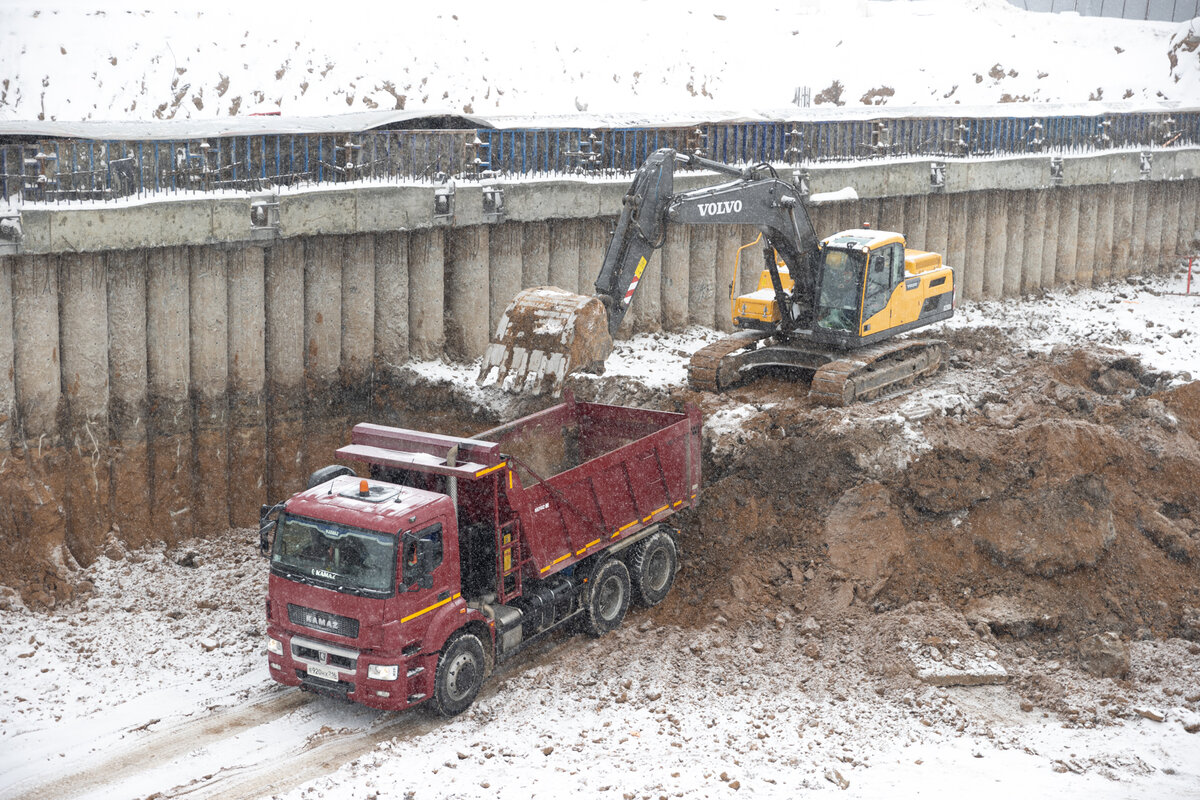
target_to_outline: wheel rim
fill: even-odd
[[[658,547],[652,551],[645,567],[645,585],[654,592],[660,592],[666,585],[670,576],[670,560],[666,547]]]
[[[463,652],[453,659],[447,671],[446,693],[451,700],[457,702],[462,700],[469,696],[475,683],[478,672],[476,661],[472,654]]]
[[[612,576],[604,581],[600,588],[597,606],[600,616],[607,621],[616,617],[620,609],[623,593],[621,582],[617,576]]]

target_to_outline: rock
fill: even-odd
[[[733,780],[728,783],[729,788],[736,790],[740,790],[740,782],[737,780]]]
[[[834,768],[826,769],[824,776],[826,780],[836,785],[839,789],[846,790],[850,785],[848,780],[842,776],[840,772]]]
[[[1100,677],[1126,677],[1129,673],[1131,664],[1129,647],[1116,632],[1104,632],[1087,637],[1078,643],[1077,650],[1081,668],[1090,674]]]
[[[1101,478],[1088,474],[1072,480],[1065,485],[1017,493],[1006,493],[978,504],[968,515],[967,525],[977,549],[1003,566],[1015,567],[1028,574],[1047,578],[1095,564],[1117,539],[1110,493]]]
[[[808,616],[803,621],[800,626],[800,632],[804,635],[814,635],[820,632],[821,627],[814,617]]]
[[[206,637],[200,640],[200,644],[206,652],[210,652],[216,649],[219,645],[217,641],[210,637]]]
[[[821,650],[819,642],[815,640],[809,640],[803,647],[801,651],[807,658],[814,660],[819,660],[821,656]]]
[[[1146,398],[1138,400],[1134,407],[1139,416],[1148,419],[1169,432],[1177,431],[1179,425],[1178,418],[1170,412],[1162,401],[1156,398]]]
[[[1093,387],[1100,393],[1109,395],[1128,392],[1135,390],[1141,385],[1137,378],[1125,369],[1109,368],[1099,373],[1092,381]]]
[[[926,647],[909,651],[909,656],[918,679],[931,686],[968,686],[998,684],[1008,680],[1009,675],[1003,666],[986,655],[958,649],[949,649],[944,653],[940,650]]]
[[[547,746],[542,749],[543,755],[549,756],[554,750],[554,746]]]
[[[1154,722],[1163,722],[1165,719],[1165,714],[1159,710],[1149,707],[1134,707],[1134,712],[1139,715]]]
[[[1169,518],[1157,511],[1152,510],[1139,515],[1138,524],[1143,534],[1172,558],[1183,563],[1190,563],[1200,560],[1200,547]]]
[[[198,552],[194,550],[189,550],[176,559],[175,563],[180,566],[190,568],[195,568],[201,566],[202,560]]]
[[[877,581],[890,570],[893,561],[902,557],[908,537],[904,523],[886,487],[874,481],[846,491],[838,500],[826,519],[824,529],[830,565],[854,578],[870,584]]]
[[[1032,712],[1034,705],[1033,703],[1027,700],[1022,700],[1020,704],[1020,709],[1024,712]]]
[[[969,602],[964,610],[964,615],[968,623],[974,626],[985,625],[992,633],[1007,635],[1020,639],[1025,638],[1039,631],[1057,630],[1060,624],[1059,616],[1046,613],[1043,609],[1018,596],[1004,595],[991,595],[986,597],[974,598]]]

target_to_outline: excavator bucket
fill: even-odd
[[[613,349],[612,340],[608,330],[606,309],[599,299],[572,293],[556,287],[536,287],[520,291],[507,308],[485,353],[477,381],[480,386],[497,385],[512,393],[538,395],[549,392],[555,397],[561,392],[563,379],[571,372],[586,371],[602,372],[604,361]]]

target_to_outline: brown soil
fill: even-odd
[[[763,406],[737,433],[713,436],[702,506],[682,527],[684,563],[679,589],[659,613],[665,621],[705,626],[718,614],[732,621],[785,612],[824,619],[858,610],[879,614],[928,600],[988,621],[996,632],[1039,636],[1044,645],[1059,649],[1092,632],[1112,630],[1127,638],[1200,636],[1200,382],[1166,389],[1170,376],[1148,374],[1136,361],[1117,354],[1066,351],[1047,356],[1020,355],[1019,370],[997,370],[994,355],[964,338],[949,377],[978,376],[982,389],[966,403],[908,423],[897,413],[907,395],[847,410],[814,408],[791,383],[772,379],[718,398],[679,391],[672,402],[700,402],[708,415],[747,399]],[[989,604],[1020,608],[1016,621],[978,613]],[[909,453],[895,445],[916,430],[925,443]]]

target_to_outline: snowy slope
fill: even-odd
[[[1025,12],[1002,0],[898,0],[891,2],[820,0],[696,0],[687,4],[628,0],[574,7],[548,2],[359,3],[343,7],[306,1],[280,5],[220,1],[186,6],[57,0],[7,0],[0,8],[0,117],[29,120],[208,118],[269,112],[312,116],[371,109],[426,108],[481,114],[551,114],[787,108],[800,87],[809,87],[814,103],[824,106],[978,104],[1006,102],[1200,102],[1200,64],[1188,23],[1141,22]]]

